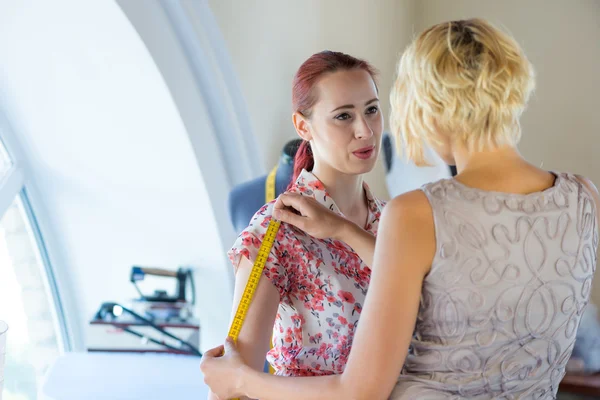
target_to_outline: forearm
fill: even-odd
[[[375,236],[360,227],[354,223],[347,221],[338,232],[335,238],[349,245],[358,255],[367,266],[372,266],[375,249]]]
[[[242,374],[240,391],[250,398],[257,398],[263,400],[314,400],[347,399],[352,398],[348,391],[349,387],[344,388],[341,375],[335,375],[315,377],[284,377],[271,375],[250,369],[246,368]]]

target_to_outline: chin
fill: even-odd
[[[377,158],[372,158],[374,159],[365,160],[357,163],[353,163],[353,164],[349,169],[350,173],[355,175],[364,174],[371,172],[374,168],[376,164]]]

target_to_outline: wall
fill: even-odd
[[[537,89],[522,120],[523,134],[520,150],[531,161],[548,169],[570,171],[588,176],[600,187],[600,141],[595,137],[600,130],[600,118],[597,113],[600,76],[597,71],[600,64],[600,1],[584,0],[575,2],[535,0],[526,2],[511,0],[501,2],[466,0],[379,1],[376,5],[360,0],[341,2],[312,0],[292,3],[273,0],[262,0],[250,3],[231,0],[209,0],[225,38],[248,105],[252,127],[265,155],[266,168],[275,162],[283,144],[295,135],[290,119],[291,78],[301,62],[313,53],[327,48],[339,50],[368,59],[381,71],[381,95],[384,111],[388,115],[388,96],[398,55],[417,31],[444,20],[480,16],[508,29],[520,42],[537,71]],[[384,169],[380,166],[366,178],[379,196],[387,195],[382,173]],[[596,282],[594,293],[595,300],[600,303],[600,282]]]
[[[262,0],[250,2],[242,2],[235,0],[209,0],[210,4],[224,36],[248,106],[252,127],[264,155],[265,169],[276,162],[283,146],[288,140],[297,137],[291,122],[291,83],[294,74],[303,61],[311,55],[325,49],[342,51],[366,59],[381,71],[380,88],[384,115],[388,116],[389,94],[398,55],[408,43],[414,23],[414,2],[407,0],[382,0],[375,3],[359,0],[339,2],[313,0],[298,2],[283,2],[275,0]],[[381,164],[366,178],[376,195],[387,197],[382,164]]]
[[[525,157],[549,170],[567,171],[587,176],[600,186],[600,138],[600,117],[598,113],[600,86],[600,2],[592,0],[566,1],[533,0],[525,2],[516,0],[498,1],[455,0],[451,2],[440,0],[424,0],[417,2],[418,26],[419,31],[431,25],[447,20],[474,17],[483,17],[511,32],[523,47],[537,73],[537,87],[528,109],[522,118],[523,137],[520,148]],[[593,296],[596,303],[600,303],[600,280],[596,279]]]

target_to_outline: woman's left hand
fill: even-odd
[[[205,352],[200,363],[200,368],[204,376],[204,381],[218,398],[223,400],[240,397],[244,395],[241,391],[241,381],[243,370],[247,367],[237,349],[235,344],[231,338],[227,338],[225,345],[222,345]]]

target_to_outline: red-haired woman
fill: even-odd
[[[295,175],[288,191],[310,198],[348,219],[373,245],[361,254],[361,245],[354,249],[341,237],[323,240],[311,236],[291,225],[282,224],[238,340],[238,349],[249,365],[261,371],[266,356],[278,376],[308,376],[338,374],[343,372],[369,283],[372,252],[380,216],[384,203],[373,197],[362,176],[373,169],[379,153],[383,126],[374,68],[366,62],[339,52],[325,51],[314,55],[304,62],[293,79],[293,125],[303,141],[295,158]],[[234,306],[238,304],[273,212],[274,200],[257,212],[228,253],[236,271]],[[272,335],[274,347],[269,351],[269,345]]]

